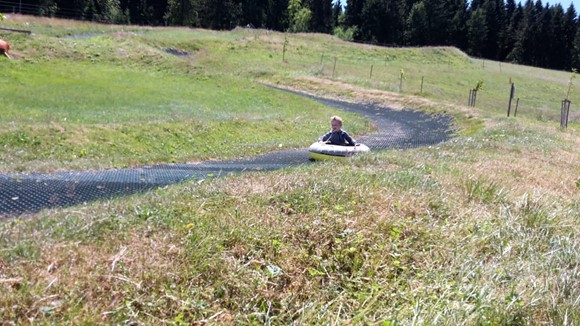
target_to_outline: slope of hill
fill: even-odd
[[[0,319],[16,323],[133,324],[454,324],[580,324],[580,243],[578,221],[580,214],[580,133],[575,109],[568,129],[558,129],[559,104],[568,91],[571,74],[472,59],[452,48],[389,49],[346,43],[325,35],[284,34],[242,29],[226,32],[183,29],[108,26],[10,15],[2,25],[32,29],[33,36],[0,33],[13,44],[15,61],[0,60],[0,92],[3,104],[0,120],[1,171],[27,171],[124,166],[152,162],[234,157],[241,152],[227,144],[251,132],[253,146],[243,147],[246,156],[281,147],[302,146],[325,129],[333,109],[261,86],[261,82],[354,101],[366,101],[452,114],[460,131],[454,139],[438,146],[405,150],[390,150],[348,160],[176,185],[141,195],[52,210],[4,221],[0,225]],[[372,121],[346,114],[348,130],[361,134],[373,129]],[[505,116],[511,78],[521,103],[516,118]],[[466,107],[468,91],[484,80],[475,109]],[[574,80],[569,91],[572,103],[580,103],[580,94]]]

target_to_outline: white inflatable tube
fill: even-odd
[[[370,150],[366,145],[362,144],[358,144],[355,146],[346,146],[332,145],[324,143],[318,142],[314,142],[309,148],[309,155],[311,159],[318,160],[339,159],[356,155],[362,153],[369,152]]]

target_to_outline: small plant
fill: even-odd
[[[403,81],[405,78],[405,74],[404,69],[401,68],[400,71],[400,79],[399,92],[402,92]]]
[[[337,36],[339,38],[345,41],[352,41],[354,40],[354,36],[358,31],[358,27],[356,26],[352,26],[347,28],[339,26],[340,27],[335,27],[333,30],[333,35]]]
[[[573,68],[572,71],[572,73],[569,80],[567,93],[566,96],[566,100],[569,100],[569,98],[573,84],[573,80],[575,79],[577,73],[577,69],[575,68]]]
[[[472,202],[477,201],[489,204],[500,201],[499,202],[503,201],[505,195],[504,191],[497,183],[493,182],[488,182],[482,179],[479,178],[475,179],[468,179],[465,183],[465,188],[468,202]]]
[[[286,37],[285,36],[283,47],[283,62],[286,62],[285,58],[285,54],[288,46],[289,44],[288,38]]]

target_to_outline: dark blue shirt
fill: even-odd
[[[319,140],[333,145],[350,146],[355,146],[356,144],[355,140],[345,131],[341,129],[342,130],[340,130],[336,132],[330,131],[321,137]]]

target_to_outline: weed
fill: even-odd
[[[466,197],[468,202],[477,201],[487,204],[497,203],[501,203],[504,199],[505,195],[503,190],[500,186],[493,182],[488,182],[480,178],[474,179],[466,179],[465,184]]]

